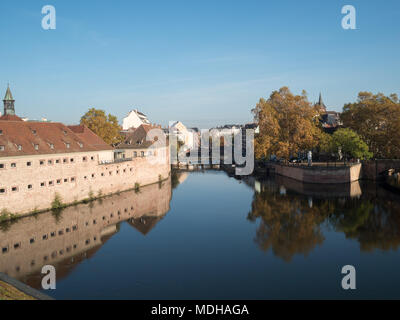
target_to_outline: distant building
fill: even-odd
[[[150,124],[150,122],[147,117],[147,116],[137,110],[132,110],[134,111],[129,112],[127,116],[123,119],[122,130],[126,131],[130,129],[136,129],[140,127],[141,125],[146,124]]]
[[[169,132],[177,136],[178,141],[182,142],[183,143],[190,149],[192,149],[195,145],[195,139],[198,135],[195,131],[191,129],[187,129],[187,128],[182,122],[178,121],[176,121],[170,125]]]
[[[322,99],[322,94],[320,93],[319,97],[319,101],[314,105],[319,108],[319,112],[320,120],[323,130],[327,133],[334,133],[342,124],[341,120],[340,119],[340,112],[332,111],[328,111],[328,109],[324,103]]]

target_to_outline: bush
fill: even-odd
[[[57,193],[56,193],[53,201],[51,205],[52,210],[58,210],[64,208],[65,206],[62,201],[62,200],[61,196]]]

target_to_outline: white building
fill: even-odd
[[[191,130],[187,129],[187,128],[182,122],[178,121],[174,122],[170,125],[170,133],[176,135],[179,141],[183,142],[188,149],[192,149],[194,147],[194,143],[195,133]]]
[[[132,110],[123,120],[123,122],[122,127],[124,131],[128,130],[132,128],[136,129],[140,127],[141,125],[146,124],[150,124],[150,122],[147,117],[147,116],[137,110]]]

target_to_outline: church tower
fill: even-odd
[[[9,86],[8,86],[5,97],[3,101],[4,105],[4,116],[9,115],[15,115],[15,109],[14,104],[15,100],[14,100],[10,89]]]

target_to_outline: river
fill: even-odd
[[[43,265],[54,265],[57,272],[57,289],[44,292],[57,299],[315,299],[400,298],[400,196],[374,183],[366,182],[332,186],[308,185],[278,176],[263,179],[247,178],[237,180],[220,171],[203,172],[174,174],[170,180],[134,191],[124,192],[99,201],[68,208],[63,211],[40,214],[0,225],[0,270],[36,288],[41,289],[41,269]],[[341,268],[346,265],[353,265],[356,270],[356,290],[343,290]]]

